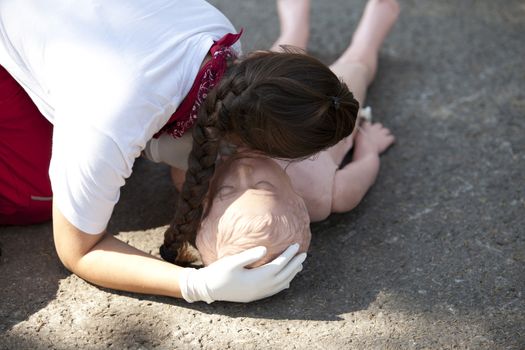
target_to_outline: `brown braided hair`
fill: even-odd
[[[322,62],[304,53],[258,51],[229,64],[224,77],[208,95],[198,114],[198,118],[193,129],[193,147],[189,157],[185,181],[180,193],[174,218],[166,232],[160,255],[166,260],[186,267],[197,259],[188,248],[195,245],[196,234],[202,218],[204,199],[208,191],[210,180],[214,173],[221,140],[225,139],[235,144],[244,146],[275,158],[296,159],[305,158],[334,145],[353,131],[357,117],[359,105],[346,85]]]

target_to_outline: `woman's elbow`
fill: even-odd
[[[58,210],[55,210],[53,217],[53,232],[55,248],[58,256],[63,265],[70,271],[75,272],[78,262],[104,237],[104,233],[93,235],[83,232],[74,226],[66,219],[61,214]]]
[[[66,237],[60,233],[55,233],[54,236],[55,248],[58,256],[63,265],[71,272],[76,273],[78,264],[81,259],[92,250],[93,247],[101,240],[104,235],[103,234],[97,235],[91,235],[84,233],[71,233],[65,233]]]

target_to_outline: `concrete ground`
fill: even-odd
[[[381,53],[378,76],[369,93],[368,104],[373,107],[375,119],[389,126],[397,137],[397,144],[382,157],[382,169],[376,184],[356,210],[312,226],[313,242],[304,270],[294,281],[290,289],[271,298],[245,305],[219,302],[188,304],[181,300],[116,292],[96,287],[70,274],[59,262],[53,247],[51,225],[0,228],[0,349],[226,349],[525,349],[525,3],[520,0],[493,1],[489,0],[400,0],[403,14]],[[127,183],[109,229],[125,241],[156,254],[174,202],[166,168],[138,160],[134,174]],[[313,0],[311,51],[329,64],[347,45],[365,0]],[[238,27],[245,27],[244,50],[268,47],[277,35],[278,23],[271,1],[242,0],[214,0]]]

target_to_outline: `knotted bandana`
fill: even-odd
[[[190,90],[182,102],[163,128],[153,136],[157,138],[163,133],[168,133],[175,138],[181,137],[195,122],[200,107],[203,103],[208,93],[222,78],[226,70],[228,60],[236,57],[236,52],[230,47],[237,42],[242,34],[242,30],[237,34],[228,33],[214,43],[210,49],[211,59],[200,69]]]

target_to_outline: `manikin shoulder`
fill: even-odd
[[[323,220],[330,215],[331,211],[334,179],[335,173],[338,167],[328,152],[324,151],[319,153],[314,156],[304,160],[292,162],[278,161],[279,165],[284,169],[290,178],[294,189],[304,200],[308,210],[310,218],[312,222]]]

